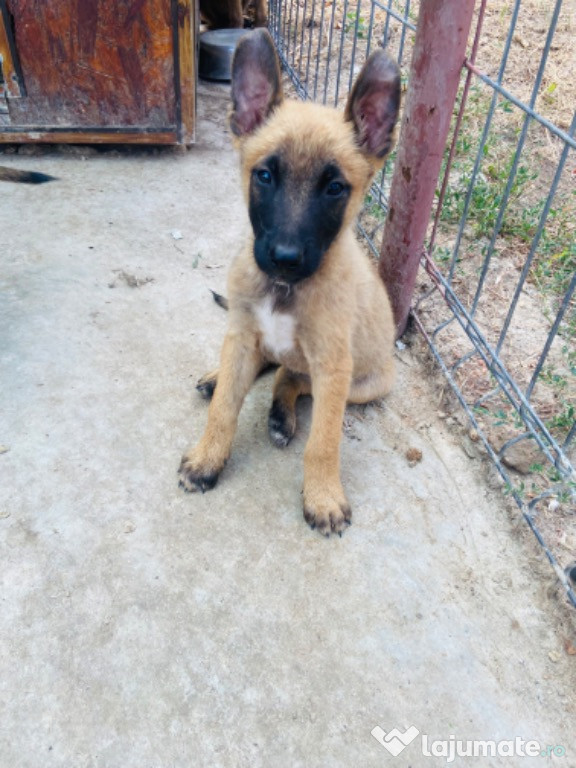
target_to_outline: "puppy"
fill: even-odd
[[[313,395],[312,423],[304,455],[304,520],[323,534],[341,533],[351,521],[351,510],[340,481],[339,452],[345,403],[365,403],[388,393],[394,380],[394,324],[387,292],[367,256],[359,247],[354,232],[355,219],[371,181],[391,149],[401,96],[398,68],[382,49],[371,54],[350,93],[344,113],[324,106],[283,99],[280,68],[271,37],[266,30],[255,30],[240,41],[233,62],[231,128],[240,152],[242,185],[254,234],[231,266],[228,284],[229,320],[218,370],[204,377],[198,385],[202,393],[212,395],[206,429],[198,445],[183,456],[179,471],[181,485],[188,491],[213,489],[228,457],[242,403],[257,374],[271,363],[277,364],[268,432],[275,446],[285,447],[296,430],[295,404],[299,395]]]

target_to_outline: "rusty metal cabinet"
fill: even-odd
[[[189,144],[194,141],[196,64],[196,0],[27,0],[0,0],[0,142],[156,143]]]

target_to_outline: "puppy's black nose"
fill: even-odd
[[[295,246],[278,244],[273,248],[271,254],[271,261],[277,268],[284,271],[288,271],[296,269],[302,262],[302,255],[299,249]]]

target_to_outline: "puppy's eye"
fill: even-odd
[[[326,188],[326,194],[330,196],[337,197],[341,195],[344,192],[345,188],[344,184],[338,181],[331,181]]]
[[[270,172],[266,169],[260,169],[256,171],[256,175],[260,183],[264,185],[268,185],[272,183],[272,176]]]

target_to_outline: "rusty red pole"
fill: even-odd
[[[405,331],[411,304],[412,296],[427,229],[465,54],[475,0],[421,0],[420,9],[410,73],[409,87],[401,126],[398,150],[389,201],[389,211],[383,238],[379,270],[390,294],[398,336]]]

